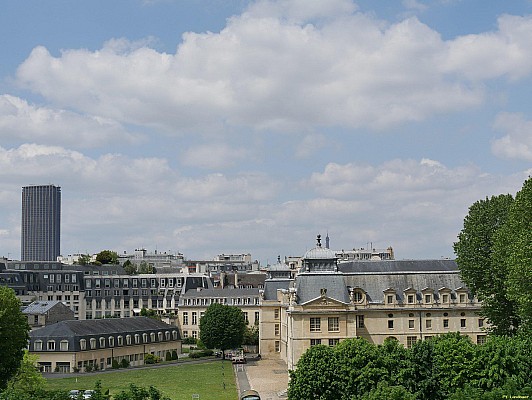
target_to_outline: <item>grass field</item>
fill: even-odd
[[[184,363],[162,368],[138,369],[123,370],[109,373],[98,373],[76,374],[68,378],[48,379],[48,389],[64,389],[68,390],[75,389],[93,389],[96,381],[101,380],[103,389],[110,389],[110,394],[116,394],[129,387],[130,383],[146,387],[153,385],[167,396],[174,400],[191,400],[193,394],[200,394],[200,399],[219,400],[234,400],[238,398],[233,368],[230,362],[224,362],[224,369],[219,361],[198,364]],[[225,381],[225,391],[222,385]]]

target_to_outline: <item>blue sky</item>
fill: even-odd
[[[315,234],[328,232],[334,249],[393,246],[398,259],[453,257],[452,246],[469,206],[476,200],[501,193],[516,193],[532,170],[532,45],[532,1],[464,1],[456,0],[412,1],[287,0],[283,1],[194,0],[96,1],[6,1],[0,20],[0,256],[20,257],[20,198],[22,185],[54,183],[63,187],[62,254],[112,249],[121,252],[143,247],[152,250],[181,252],[190,259],[211,258],[218,254],[248,252],[263,263],[276,261],[277,256],[300,255],[314,244]]]

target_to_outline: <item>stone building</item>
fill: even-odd
[[[181,353],[181,339],[176,327],[157,320],[145,317],[117,318],[94,320],[78,320],[62,321],[30,332],[29,352],[39,356],[39,364],[44,372],[57,372],[68,373],[76,371],[85,371],[88,367],[102,370],[111,368],[113,360],[120,362],[125,359],[133,366],[143,365],[145,354],[151,354],[165,359],[167,352]]]
[[[71,309],[60,301],[37,301],[33,302],[22,310],[22,313],[27,316],[29,325],[31,329],[34,329],[62,321],[75,319],[75,315],[72,309]]]
[[[456,331],[471,337],[473,341],[480,343],[485,341],[484,320],[478,316],[480,305],[460,279],[456,263],[451,260],[391,260],[355,261],[339,264],[334,252],[322,246],[319,236],[317,246],[306,253],[302,261],[302,267],[294,279],[274,275],[276,271],[271,271],[261,295],[260,352],[263,356],[279,357],[287,362],[289,369],[293,369],[301,356],[310,346],[320,344],[332,346],[347,338],[361,336],[373,343],[380,344],[387,338],[392,338],[409,347],[418,340],[423,340],[435,335]]]

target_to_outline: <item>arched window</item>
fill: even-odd
[[[42,342],[43,344],[42,340],[36,340],[34,343],[34,351],[42,351]]]
[[[109,347],[114,347],[114,342],[115,340],[113,336],[110,336],[108,339],[109,343]]]
[[[158,341],[163,341],[163,332],[158,332]]]
[[[131,345],[131,335],[126,335],[126,345]]]
[[[100,348],[105,348],[105,343],[106,341],[104,337],[100,337],[99,340],[99,344]]]
[[[143,333],[143,343],[148,343],[148,335],[147,333]]]
[[[80,339],[80,350],[86,350],[86,339]]]
[[[123,336],[118,336],[117,338],[117,342],[118,346],[123,346]]]
[[[151,342],[155,342],[156,340],[156,335],[153,331],[151,334],[150,332],[150,340]]]
[[[168,340],[166,341],[170,340],[170,333],[171,332],[167,331],[165,333],[165,340]]]
[[[53,340],[51,340],[47,342],[47,350],[52,351],[56,350],[55,349],[55,341]]]
[[[135,334],[135,344],[139,344],[140,342],[140,336],[139,334]]]
[[[68,340],[62,340],[60,343],[60,350],[63,351],[68,351],[69,345],[69,344]]]
[[[96,344],[97,342],[95,338],[91,338],[90,341],[90,347],[91,349],[95,349],[96,348]]]
[[[175,329],[173,332],[172,330],[172,334],[173,340],[178,340],[178,333]]]

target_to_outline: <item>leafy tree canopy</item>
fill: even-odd
[[[482,301],[482,314],[488,318],[492,333],[503,335],[514,335],[520,328],[530,332],[532,325],[532,288],[532,178],[528,177],[524,184],[522,190],[517,193],[515,199],[510,195],[500,195],[475,202],[470,208],[462,229],[454,246],[457,263],[460,269],[462,278],[475,295]]]
[[[108,250],[104,250],[99,253],[98,253],[96,257],[96,261],[102,264],[119,264],[118,258],[118,254],[114,251]]]
[[[16,296],[13,290],[4,286],[0,286],[0,381],[0,390],[6,388],[8,381],[14,376],[21,365],[25,348],[29,339],[29,328],[26,317],[21,313],[21,302]]]
[[[137,270],[137,265],[129,260],[126,260],[122,265],[125,271],[128,275],[133,275],[138,273]]]
[[[209,306],[200,321],[200,338],[207,348],[213,349],[216,348],[225,350],[239,347],[242,344],[246,325],[242,312],[238,307],[225,305],[214,303]]]
[[[529,354],[532,342],[529,335],[519,335],[512,337],[493,336],[483,345],[473,344],[469,338],[457,332],[447,334],[416,342],[411,349],[406,349],[396,341],[387,341],[382,345],[375,345],[361,338],[347,339],[333,347],[319,345],[310,347],[299,360],[295,371],[290,371],[288,394],[289,400],[309,399],[334,400],[412,399],[433,400],[456,399],[499,399],[506,389],[508,395],[526,395],[532,391],[532,362]]]

